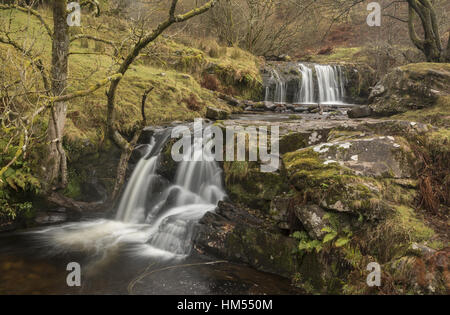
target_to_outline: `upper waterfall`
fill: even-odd
[[[302,77],[300,85],[300,88],[297,94],[298,94],[297,99],[297,103],[301,104],[302,103],[314,103],[315,98],[314,97],[314,86],[312,69],[303,64],[299,64],[299,69],[301,73]]]
[[[344,104],[345,93],[347,82],[343,67],[339,65],[324,65],[308,63],[299,63],[297,64],[288,64],[289,68],[284,68],[280,65],[280,69],[271,68],[269,71],[270,75],[265,81],[265,102],[304,104],[312,104],[316,103],[325,104]]]
[[[319,94],[319,103],[341,103],[343,102],[345,82],[343,78],[341,66],[331,65],[314,65],[317,77],[318,88]]]

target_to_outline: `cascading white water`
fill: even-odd
[[[190,253],[194,225],[207,211],[214,211],[219,201],[225,198],[226,194],[222,184],[222,170],[216,162],[204,154],[213,154],[203,149],[201,135],[196,135],[190,149],[184,154],[192,154],[194,158],[182,160],[177,167],[174,183],[165,178],[158,173],[162,157],[161,151],[169,138],[171,130],[166,129],[155,133],[146,150],[146,155],[138,163],[133,172],[121,199],[115,220],[100,220],[69,224],[40,230],[33,232],[44,245],[51,247],[50,251],[57,252],[76,250],[89,251],[101,256],[123,244],[127,244],[127,250],[136,255],[143,255],[163,259],[184,258]],[[195,132],[203,133],[201,129]],[[198,158],[202,153],[204,158]]]
[[[301,104],[304,103],[309,104],[314,103],[314,85],[313,78],[312,69],[303,64],[299,64],[299,70],[301,73],[302,77],[298,94],[297,99],[297,103]]]
[[[319,103],[323,104],[330,103],[334,104],[343,102],[344,92],[344,87],[345,83],[343,79],[342,71],[340,66],[330,65],[315,65],[315,69],[317,77],[318,88],[319,94]]]
[[[275,85],[274,97],[273,101],[276,103],[285,103],[286,97],[286,84],[281,77],[278,72],[274,69],[272,69],[271,74],[271,76],[269,80],[269,85]],[[270,97],[270,89],[267,85],[265,93],[265,101],[268,102]]]
[[[214,210],[218,202],[224,198],[226,194],[222,185],[222,171],[215,161],[208,161],[207,157],[200,159],[199,155],[209,154],[203,151],[201,135],[196,135],[192,148],[192,153],[188,150],[187,154],[193,154],[192,158],[180,163],[177,170],[174,183],[168,185],[162,191],[158,191],[164,179],[156,172],[158,168],[161,157],[159,153],[141,160],[133,173],[120,203],[116,219],[122,221],[132,223],[145,223],[150,225],[148,245],[159,251],[164,251],[177,255],[184,255],[189,253],[192,231],[192,225],[208,211]]]
[[[345,93],[346,79],[341,66],[337,65],[330,65],[308,64],[298,63],[298,69],[301,74],[301,80],[298,85],[298,89],[295,85],[288,85],[276,69],[272,69],[270,78],[265,88],[265,102],[273,101],[275,103],[286,103],[286,101],[301,104],[310,104],[314,103],[329,104],[343,104]],[[314,73],[317,79],[314,79]]]

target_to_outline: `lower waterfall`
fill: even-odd
[[[107,251],[124,245],[136,255],[143,255],[166,259],[183,258],[189,255],[191,249],[194,226],[207,211],[214,211],[219,201],[225,198],[226,194],[222,182],[222,170],[214,160],[204,159],[200,160],[188,159],[179,163],[177,167],[175,178],[173,183],[158,173],[162,157],[161,153],[170,138],[171,128],[155,131],[150,143],[146,147],[145,153],[136,166],[129,180],[119,204],[115,220],[108,220],[104,219],[92,221],[72,223],[59,226],[46,228],[33,232],[42,246],[50,247],[51,252],[57,253],[76,250],[88,251],[102,255]],[[191,143],[191,151],[185,154],[208,154],[203,151],[202,143]],[[193,137],[195,142],[202,141],[202,137]]]

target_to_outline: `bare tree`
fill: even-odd
[[[450,39],[445,49],[442,44],[441,29],[448,31],[448,24],[439,26],[438,16],[436,9],[436,1],[426,0],[399,0],[391,2],[382,9],[385,10],[389,8],[394,4],[403,3],[408,4],[408,10],[407,17],[405,18],[390,14],[384,14],[384,16],[395,19],[397,21],[408,24],[409,37],[414,46],[422,52],[428,62],[450,62]],[[336,0],[331,0],[337,4],[340,8],[332,23],[349,14],[349,12],[360,4],[364,2],[363,0],[352,0],[343,2]],[[420,22],[419,33],[416,26],[417,18]]]
[[[314,0],[294,0],[284,1],[262,0],[223,0],[209,13],[209,22],[217,34],[219,40],[229,46],[239,46],[255,54],[265,56],[277,54],[298,48],[302,42],[298,40],[304,28],[305,22],[305,12],[316,3]]]
[[[37,19],[43,27],[45,34],[51,39],[52,45],[51,62],[50,71],[47,69],[42,57],[33,50],[33,47],[27,47],[23,42],[15,41],[6,28],[2,32],[0,38],[0,42],[10,46],[27,58],[40,74],[42,79],[44,90],[38,96],[42,111],[49,109],[49,120],[47,132],[47,159],[44,164],[46,169],[46,180],[47,188],[54,190],[60,188],[64,188],[67,184],[67,160],[62,141],[67,113],[68,101],[73,98],[82,96],[93,91],[110,82],[111,78],[118,78],[119,74],[105,79],[98,82],[88,89],[69,94],[67,94],[69,47],[70,42],[69,29],[67,22],[67,0],[51,0],[51,5],[53,16],[53,28],[49,25],[41,14],[37,11],[33,9],[34,1],[27,3],[22,1],[12,4],[0,4],[0,10],[14,10],[29,14],[32,17]]]
[[[216,1],[211,0],[199,7],[196,7],[187,12],[180,14],[176,14],[178,0],[172,0],[167,18],[151,31],[140,36],[128,54],[124,58],[118,69],[117,73],[123,76],[138,56],[142,49],[152,42],[168,28],[175,23],[181,23],[190,19],[207,11],[215,5]],[[112,195],[112,200],[117,197],[123,184],[125,177],[126,167],[134,146],[139,137],[140,129],[136,132],[131,142],[127,141],[119,132],[115,124],[115,99],[118,87],[123,77],[119,77],[112,81],[107,94],[107,123],[108,133],[114,143],[122,149],[122,155],[117,170],[117,174],[115,186]]]
[[[447,49],[443,49],[441,40],[435,9],[431,1],[429,0],[407,0],[409,8],[408,21],[408,26],[410,39],[417,48],[422,51],[429,62],[450,62],[450,39],[447,45]],[[420,39],[415,30],[415,21],[417,15],[420,21],[423,32],[423,39]]]

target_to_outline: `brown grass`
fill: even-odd
[[[194,94],[192,94],[187,98],[183,99],[183,102],[187,104],[186,105],[189,110],[198,112],[199,111],[202,109],[202,105]]]
[[[203,75],[203,79],[201,83],[201,86],[204,88],[215,91],[220,91],[220,82],[216,76],[217,75],[211,74],[207,74],[207,73]]]

